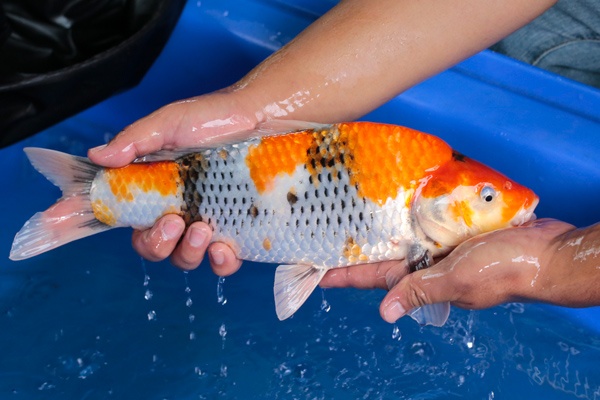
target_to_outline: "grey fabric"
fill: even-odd
[[[532,22],[493,46],[492,50],[583,83],[600,88],[600,0],[559,0],[554,6]]]

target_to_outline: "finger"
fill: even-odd
[[[142,231],[134,231],[132,238],[132,244],[134,248],[142,257],[151,261],[159,261],[165,259],[172,253],[185,229],[185,224],[181,217],[174,215],[166,215],[159,220],[152,228]]]
[[[454,287],[450,284],[445,284],[443,277],[444,273],[440,269],[432,268],[425,270],[421,270],[404,276],[397,285],[392,288],[384,298],[380,306],[380,313],[382,318],[389,323],[394,323],[412,309],[428,304],[440,303],[454,300]]]
[[[209,249],[209,259],[214,273],[219,276],[228,276],[238,271],[241,266],[242,261],[238,259],[232,249],[224,243],[218,243],[218,242],[211,245]]]
[[[372,289],[376,288],[388,290],[392,287],[404,276],[409,272],[405,261],[387,261],[379,263],[356,265],[343,268],[336,268],[328,271],[320,282],[320,286],[324,288],[328,288],[351,287],[363,289]]]
[[[212,234],[212,231],[207,224],[200,222],[195,222],[187,229],[183,238],[171,255],[171,260],[172,264],[182,269],[187,270],[195,269],[202,262]]]
[[[157,151],[171,145],[176,130],[184,113],[185,103],[178,103],[166,106],[158,110],[146,117],[139,120],[126,128],[121,132],[111,141],[107,145],[99,146],[88,151],[88,156],[93,163],[107,167],[120,167],[128,164],[137,158]]]

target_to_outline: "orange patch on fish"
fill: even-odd
[[[357,185],[359,194],[381,205],[391,198],[396,198],[399,191],[417,187],[420,179],[425,177],[429,172],[452,159],[452,149],[441,139],[409,128],[397,126],[371,123],[345,123],[339,125],[340,139],[347,143],[348,152],[353,157],[346,157],[346,165],[351,171],[351,183]]]
[[[449,206],[449,210],[456,221],[462,219],[468,227],[472,227],[473,223],[472,219],[474,212],[473,210],[466,201],[462,201],[456,202]]]
[[[175,162],[165,161],[163,162],[131,164],[121,168],[109,169],[106,170],[106,178],[112,192],[115,197],[118,201],[126,201],[130,202],[134,200],[134,196],[132,190],[137,189],[146,192],[155,191],[164,196],[173,195],[177,194],[181,181],[179,167]]]
[[[307,151],[313,139],[312,134],[308,132],[299,132],[290,134],[263,138],[259,144],[250,147],[245,161],[250,173],[250,176],[260,194],[273,188],[273,182],[276,177],[281,174],[292,174],[298,165],[305,164],[307,157]]]
[[[99,199],[92,203],[92,208],[94,215],[98,221],[110,226],[115,226],[117,219],[111,209]]]
[[[268,238],[265,238],[263,242],[263,248],[268,251],[271,250],[272,247],[271,242]]]
[[[362,252],[362,248],[355,241],[352,237],[347,237],[344,246],[342,250],[342,254],[349,262],[354,263],[359,261],[364,262],[368,261],[368,257]]]

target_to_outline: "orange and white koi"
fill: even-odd
[[[405,258],[411,267],[418,269],[429,266],[434,257],[446,254],[463,241],[480,233],[521,224],[531,219],[539,199],[532,191],[480,163],[455,152],[441,139],[409,128],[378,123],[355,122],[330,125],[307,125],[293,131],[272,127],[259,129],[245,141],[208,148],[151,156],[152,161],[137,162],[121,168],[102,168],[83,158],[44,149],[25,149],[34,167],[63,190],[63,197],[48,210],[34,215],[15,236],[10,256],[13,260],[28,258],[80,238],[117,227],[150,228],[160,216],[170,213],[182,215],[187,224],[204,220],[214,231],[212,240],[228,243],[240,259],[281,264],[276,270],[274,289],[277,316],[281,319],[288,318],[302,305],[328,269],[358,264]],[[448,303],[422,307],[411,315],[422,324],[443,325],[449,314]]]

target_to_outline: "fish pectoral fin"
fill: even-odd
[[[409,247],[407,254],[407,260],[409,267],[410,272],[418,271],[419,270],[430,267],[433,263],[433,260],[429,251],[419,244],[414,244]]]
[[[409,316],[422,326],[431,325],[438,327],[443,326],[449,317],[450,309],[450,305],[449,301],[444,303],[430,304],[419,307],[409,312]],[[407,255],[407,260],[409,267],[410,273],[423,269],[431,267],[434,263],[431,253],[420,244],[412,244],[408,250]]]
[[[280,265],[276,270],[275,276],[274,291],[276,311],[279,320],[285,320],[295,313],[307,299],[319,283],[329,268],[310,265],[301,265]]]
[[[443,303],[439,303],[426,305],[416,308],[409,312],[409,316],[422,326],[431,325],[438,327],[443,326],[447,320],[449,316],[450,310],[450,302],[445,302]]]

